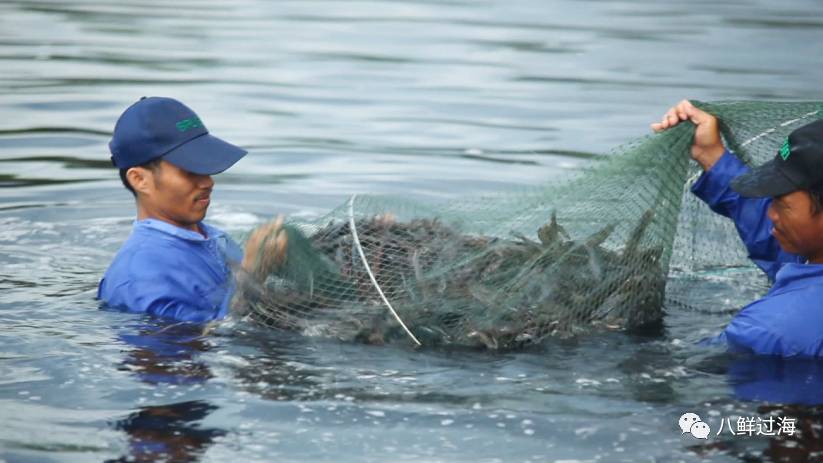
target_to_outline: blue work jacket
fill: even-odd
[[[750,169],[727,150],[714,166],[702,175],[692,188],[692,192],[708,204],[713,211],[732,219],[752,261],[764,271],[773,285],[764,297],[744,307],[713,342],[726,342],[732,350],[787,357],[802,356],[823,356],[823,264],[807,264],[804,257],[784,252],[771,234],[773,224],[766,214],[771,198],[744,198],[731,189],[730,180]]]
[[[198,224],[207,236],[154,219],[134,221],[132,233],[115,256],[98,287],[98,298],[111,307],[131,312],[144,313],[175,320],[201,323],[226,317],[234,288],[231,265],[241,263],[242,250],[230,237],[220,230],[203,223]]]

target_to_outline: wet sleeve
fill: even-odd
[[[783,251],[776,240],[771,234],[772,223],[767,214],[771,198],[743,198],[731,188],[730,184],[733,179],[749,170],[734,154],[727,150],[711,169],[703,173],[692,188],[692,192],[709,206],[715,212],[732,219],[752,261],[766,273],[770,280],[774,281],[777,272],[784,262],[800,262],[800,257]]]

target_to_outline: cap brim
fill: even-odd
[[[171,151],[161,158],[189,172],[202,175],[214,175],[226,170],[248,153],[244,150],[207,133],[187,142]]]
[[[744,197],[774,197],[784,195],[799,189],[778,167],[776,159],[773,159],[732,180],[731,185],[732,189]]]

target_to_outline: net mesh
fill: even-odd
[[[285,262],[271,269],[260,296],[245,302],[250,316],[261,323],[310,335],[378,343],[405,338],[424,345],[451,344],[506,349],[537,343],[549,336],[570,336],[594,329],[642,330],[661,326],[665,307],[689,305],[688,291],[666,291],[671,275],[751,267],[732,223],[716,215],[687,191],[700,172],[688,156],[695,127],[689,122],[659,134],[645,137],[620,147],[568,180],[480,197],[425,203],[389,196],[356,196],[316,221],[287,223],[288,243]],[[771,158],[787,133],[820,117],[820,103],[717,102],[696,104],[719,117],[724,142],[746,163],[754,166]]]

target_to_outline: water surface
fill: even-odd
[[[680,433],[676,419],[686,411],[696,412],[716,431],[723,418],[793,416],[812,427],[822,422],[815,408],[774,406],[821,382],[816,362],[779,363],[728,357],[693,343],[720,330],[739,306],[765,288],[764,284],[732,301],[724,297],[741,274],[719,274],[699,282],[705,305],[698,310],[669,307],[664,333],[646,337],[614,333],[549,343],[543,348],[515,354],[353,345],[228,324],[206,338],[182,328],[168,329],[149,319],[99,309],[94,297],[98,279],[130,229],[135,207],[109,163],[107,144],[114,122],[124,108],[143,95],[173,96],[193,106],[214,134],[250,149],[251,154],[217,180],[209,219],[238,237],[276,213],[312,217],[338,205],[353,193],[381,193],[446,200],[567,178],[591,159],[648,132],[648,124],[679,99],[818,100],[823,67],[819,46],[823,23],[823,5],[814,1],[722,0],[718,2],[582,1],[282,1],[7,1],[0,4],[0,338],[0,461],[95,461],[132,458],[141,461],[672,461],[776,459],[819,451],[815,438],[713,435],[705,442]],[[673,277],[671,287],[693,288],[688,278]]]

